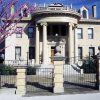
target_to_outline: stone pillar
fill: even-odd
[[[39,27],[40,26],[36,25],[36,43],[35,56],[35,61],[36,59],[35,63],[38,64],[39,64]]]
[[[17,80],[16,84],[17,82],[16,86],[17,84],[17,89],[16,94],[21,95],[25,95],[26,93],[26,68],[22,67],[24,68],[20,67],[17,69]]]
[[[75,40],[74,38],[75,42],[75,47],[74,45],[75,52],[74,56],[75,58],[75,62],[79,61],[78,60],[78,39],[77,35],[78,37],[77,32],[77,28],[75,26],[75,34],[74,32],[75,36]]]
[[[73,59],[74,55],[74,38],[73,25],[72,23],[69,23],[69,63],[73,63],[74,61],[74,57]]]
[[[100,51],[99,49],[99,53],[98,53],[96,58],[97,60],[96,59],[97,63],[96,61],[96,67],[95,65],[96,69],[96,89],[99,90],[100,90]],[[100,47],[99,48],[100,50]]]
[[[43,27],[43,64],[47,64],[48,62],[48,53],[47,40],[47,23],[43,23],[41,24]]]
[[[64,92],[64,86],[63,86],[64,79],[63,79],[63,59],[62,59],[63,57],[62,58],[61,57],[55,57],[53,59],[54,60],[54,88],[53,91],[54,93],[63,93]],[[61,59],[60,59],[61,58]]]

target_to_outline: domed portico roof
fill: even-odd
[[[46,17],[50,16],[65,16],[74,17],[78,19],[82,18],[81,17],[81,16],[76,9],[74,9],[69,6],[65,6],[61,4],[53,4],[46,6],[42,6],[36,7],[34,12],[33,16],[38,17],[48,16]]]

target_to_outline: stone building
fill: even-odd
[[[37,6],[34,11],[31,15],[26,13],[25,10],[27,10],[27,4],[21,12],[24,17],[23,18],[16,26],[17,31],[6,39],[5,42],[5,46],[7,47],[5,50],[5,61],[12,60],[12,61],[17,60],[30,60],[34,61],[35,64],[49,64],[53,63],[52,59],[50,58],[53,57],[55,54],[55,47],[59,45],[61,52],[60,52],[63,57],[72,58],[74,59],[74,63],[76,61],[75,58],[81,59],[84,57],[88,56],[90,51],[90,55],[95,55],[98,51],[98,47],[100,44],[100,21],[98,18],[97,20],[96,11],[96,5],[93,5],[92,8],[92,13],[93,13],[92,17],[90,17],[88,8],[84,6],[83,6],[78,10],[75,9],[71,6],[67,6],[60,4],[53,4],[49,5]],[[14,10],[11,10],[12,12],[13,14]],[[13,8],[10,9],[14,9],[14,6]]]

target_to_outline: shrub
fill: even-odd
[[[16,73],[16,68],[15,70],[14,66],[2,64],[0,64],[0,74],[3,75],[15,75]]]
[[[34,68],[30,66],[27,68],[27,75],[35,75],[36,73],[36,68]]]
[[[84,61],[82,68],[85,74],[86,73],[96,73],[96,64],[95,60],[91,57],[89,58],[88,56]]]

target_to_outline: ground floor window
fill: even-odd
[[[16,60],[20,60],[21,54],[21,47],[20,46],[16,46],[15,49],[15,58]]]
[[[35,47],[29,47],[29,59],[35,59]]]
[[[89,52],[90,56],[94,56],[95,54],[95,48],[93,47],[89,47]]]
[[[83,52],[82,47],[78,47],[78,55],[79,59],[82,59]]]

